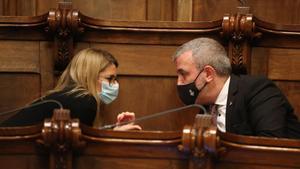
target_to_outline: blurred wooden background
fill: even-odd
[[[194,22],[182,24],[182,32],[174,33],[162,32],[117,30],[86,29],[83,34],[74,39],[74,52],[87,47],[93,47],[106,49],[115,55],[120,62],[119,79],[121,84],[120,97],[110,105],[102,108],[105,118],[110,123],[114,122],[117,113],[124,111],[135,111],[138,117],[176,107],[182,106],[176,91],[176,77],[175,68],[171,60],[171,55],[180,44],[197,37],[204,36],[210,36],[222,40],[218,31],[211,34],[186,32]],[[53,67],[54,49],[53,37],[45,33],[44,28],[20,29],[16,26],[5,27],[9,20],[6,16],[39,16],[48,12],[50,8],[57,8],[58,0],[0,0],[0,10],[1,20],[6,22],[1,23],[0,44],[0,88],[1,92],[0,103],[0,112],[22,106],[45,93],[55,85],[55,79]],[[251,53],[251,74],[263,74],[275,81],[291,102],[300,118],[300,42],[299,38],[300,30],[300,0],[250,0],[245,4],[250,7],[250,13],[261,20],[272,23],[274,28],[281,28],[284,24],[293,30],[286,29],[281,32],[289,31],[290,35],[266,33],[258,40],[252,43]],[[170,25],[170,21],[179,28],[181,21],[212,21],[221,20],[226,13],[236,13],[236,7],[242,4],[236,0],[87,0],[72,0],[73,8],[78,9],[85,15],[100,20],[115,20],[132,22],[141,21],[140,25],[150,22],[157,22],[151,25]],[[166,116],[156,120],[145,123],[146,128],[155,130],[164,128],[168,130],[181,129],[187,114],[182,114]],[[189,121],[194,117],[190,113]],[[19,18],[14,18],[15,23]]]
[[[73,7],[80,10],[85,15],[101,19],[128,20],[150,20],[173,21],[206,21],[221,19],[225,13],[235,13],[237,5],[238,6],[242,4],[239,0],[72,0]],[[260,19],[268,21],[272,23],[291,24],[300,24],[300,11],[299,13],[300,0],[247,0],[246,5],[250,7],[253,14]],[[49,11],[50,8],[56,8],[58,2],[63,1],[64,0],[0,0],[0,15],[13,16],[34,16],[43,14]]]

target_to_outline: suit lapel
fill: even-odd
[[[235,75],[232,74],[231,77],[229,87],[227,102],[226,113],[226,131],[230,131],[231,122],[235,120],[232,119],[235,117],[233,113],[233,108],[235,105],[235,101],[236,97],[235,97],[238,91],[238,87],[239,77]]]

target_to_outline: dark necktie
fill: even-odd
[[[212,117],[212,125],[217,126],[217,113],[218,115],[217,110],[218,105],[214,104],[212,106],[211,104],[211,109],[210,109]]]

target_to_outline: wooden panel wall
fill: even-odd
[[[77,8],[86,15],[101,19],[132,20],[158,20],[181,21],[208,21],[221,19],[225,13],[236,13],[236,7],[240,5],[239,0],[87,0],[72,0],[74,8]],[[300,7],[300,0],[263,0],[265,1],[257,0],[248,0],[246,5],[251,7],[251,12],[257,17],[261,19],[272,23],[293,24],[300,23],[300,12],[297,11]],[[40,15],[46,13],[51,8],[56,8],[58,0],[0,0],[0,15]]]
[[[298,116],[300,117],[300,106],[299,102],[300,96],[300,73],[299,69],[300,63],[300,48],[291,48],[289,49],[285,48],[271,47],[273,46],[267,47],[260,46],[252,48],[252,63],[251,74],[262,74],[273,80],[287,97],[293,106]]]
[[[35,41],[23,41],[1,40],[0,43],[0,58],[1,62],[0,69],[0,89],[1,93],[0,102],[0,112],[2,112],[18,108],[23,106],[29,103],[35,99],[39,97],[48,90],[53,88],[53,74],[52,53],[50,51],[52,46],[49,42]]]

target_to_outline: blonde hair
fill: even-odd
[[[98,83],[97,82],[100,71],[101,72],[108,66],[112,64],[118,67],[118,63],[116,59],[108,52],[100,49],[87,48],[82,50],[75,55],[60,77],[56,86],[51,92],[56,92],[61,91],[67,88],[71,88],[66,94],[76,93],[76,96],[79,97],[83,96],[90,95],[94,97],[97,103],[97,117],[99,117],[100,99],[98,95],[97,88]]]

